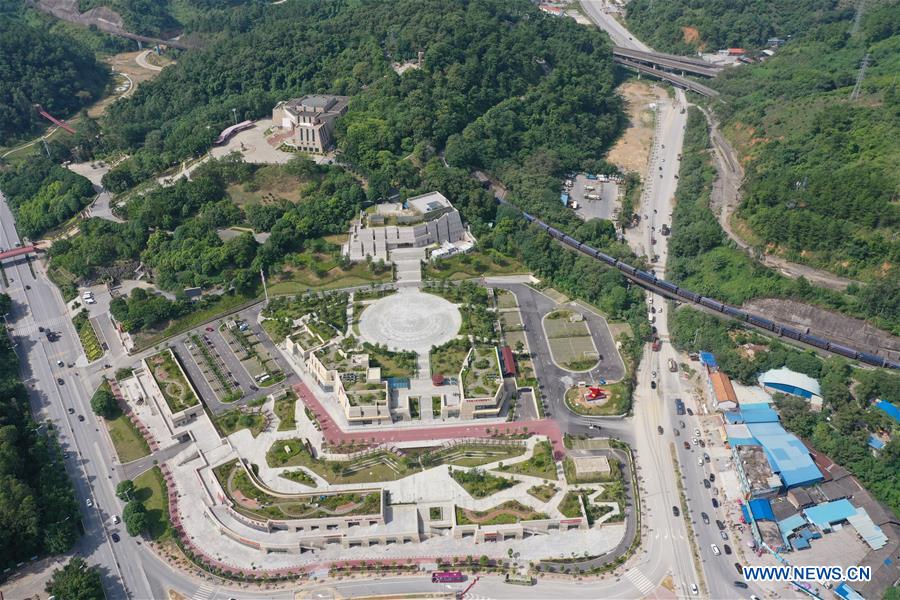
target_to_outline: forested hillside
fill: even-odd
[[[660,51],[689,54],[701,51],[710,52],[729,47],[757,48],[765,46],[769,38],[778,37],[785,39],[805,32],[812,26],[852,16],[852,4],[833,0],[699,0],[633,0],[627,4],[627,25],[641,40]]]
[[[91,50],[81,42],[59,31],[51,35],[46,29],[29,24],[25,20],[6,11],[4,6],[4,11],[0,11],[0,145],[4,145],[17,138],[48,124],[36,114],[32,105],[40,104],[52,114],[60,118],[68,116],[100,97],[110,77],[107,67],[98,61]]]
[[[745,159],[744,203],[738,215],[758,238],[758,242],[784,252],[790,258],[860,279],[896,278],[896,266],[900,258],[900,240],[896,239],[900,218],[896,195],[900,185],[900,97],[896,75],[900,70],[900,10],[896,4],[868,7],[858,32],[852,36],[850,20],[819,26],[797,38],[764,64],[747,66],[727,72],[714,84],[724,93],[714,109]],[[870,64],[857,99],[850,98],[861,61],[868,53]]]
[[[62,553],[69,550],[77,538],[78,511],[72,487],[63,466],[61,454],[52,431],[38,427],[31,418],[26,390],[19,379],[17,358],[6,336],[0,336],[0,532],[0,571],[11,567],[36,555]],[[9,297],[0,293],[0,307],[8,303]]]
[[[126,31],[154,37],[171,38],[181,33],[194,31],[211,32],[220,32],[224,29],[239,27],[241,22],[248,23],[255,12],[254,9],[234,11],[235,7],[253,6],[262,7],[270,3],[260,0],[78,0],[79,11],[84,12],[97,7],[106,7],[116,12],[122,18]]]

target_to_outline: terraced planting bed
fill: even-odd
[[[253,484],[246,470],[235,461],[214,468],[214,473],[223,489],[232,501],[234,509],[252,518],[283,520],[294,519],[313,519],[339,516],[343,517],[378,514],[381,507],[381,492],[376,490],[363,492],[346,492],[334,494],[299,494],[282,497],[273,496]]]
[[[177,363],[174,354],[171,350],[165,350],[147,358],[146,361],[151,371],[152,376],[159,387],[166,402],[173,413],[177,413],[200,403],[199,399],[182,373],[180,367]]]
[[[458,525],[491,525],[512,524],[524,521],[549,519],[549,515],[537,511],[514,500],[510,500],[492,508],[482,511],[473,511],[456,506],[456,517]]]
[[[216,423],[223,433],[226,436],[243,429],[249,429],[252,437],[256,437],[265,429],[268,424],[268,420],[265,414],[260,412],[250,412],[240,409],[226,411],[214,419]]]
[[[537,485],[532,487],[527,490],[527,493],[533,497],[543,502],[548,502],[558,493],[559,489],[552,482],[547,484]]]
[[[275,400],[274,405],[274,413],[280,419],[278,431],[288,431],[296,429],[296,421],[295,416],[297,396],[292,390],[288,390],[285,395]]]

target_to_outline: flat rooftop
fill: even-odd
[[[773,471],[763,448],[758,445],[743,445],[737,447],[737,453],[743,470],[747,478],[752,490],[766,490],[772,488],[777,488],[781,486],[781,480]]]

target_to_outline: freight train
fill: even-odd
[[[895,369],[900,369],[900,364],[871,353],[859,351],[810,334],[809,330],[803,331],[782,325],[680,287],[668,281],[658,278],[655,274],[641,270],[593,248],[552,227],[528,213],[522,212],[524,218],[545,231],[552,237],[572,248],[622,271],[645,286],[651,286],[663,291],[669,295],[692,302],[784,337],[788,338],[874,366]],[[501,203],[515,208],[513,205],[498,199]]]

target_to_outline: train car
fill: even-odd
[[[782,326],[780,333],[784,336],[796,340],[800,340],[802,334],[801,332],[789,327]]]
[[[751,314],[748,314],[748,321],[752,324],[766,329],[772,331],[775,329],[775,323],[769,320],[761,318]]]
[[[854,350],[850,348],[831,342],[828,343],[828,348],[830,351],[843,356],[854,359],[856,358],[858,353]]]
[[[733,307],[724,304],[723,311],[724,313],[735,318],[743,320],[747,320],[747,314]]]
[[[721,303],[706,297],[702,295],[699,299],[699,303],[704,306],[720,311],[723,311],[724,305]]]
[[[557,239],[562,239],[563,234],[558,230],[543,223],[539,221],[537,222],[553,237]]]
[[[823,349],[827,350],[828,346],[828,341],[811,335],[805,334],[801,336],[800,341],[817,347]]]
[[[635,270],[634,275],[641,279],[650,283],[655,283],[657,279],[653,275],[647,272],[639,270]]]
[[[583,244],[581,247],[581,250],[589,255],[594,258],[599,258],[599,251],[587,245]]]
[[[616,261],[615,266],[621,270],[633,275],[636,274],[637,270],[634,266],[624,263],[620,261]]]
[[[574,248],[578,249],[583,244],[577,240],[568,235],[564,234],[561,239],[564,243]]]
[[[525,220],[531,222],[535,221],[535,218],[531,215],[529,213],[523,212],[522,215]],[[505,202],[501,201],[501,203],[505,204]]]
[[[614,266],[616,261],[615,260],[612,256],[606,254],[601,252],[598,252],[598,254],[597,258],[606,263]]]
[[[665,280],[657,279],[656,283],[660,287],[670,292],[675,293],[677,292],[678,287],[674,284]]]
[[[858,352],[858,359],[863,362],[876,366],[886,366],[886,360],[879,356],[873,354],[862,352]]]
[[[681,288],[677,289],[677,295],[687,299],[693,302],[697,302],[699,300],[700,296],[694,292]]]

